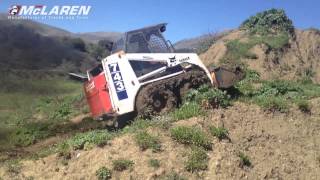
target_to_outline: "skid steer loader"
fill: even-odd
[[[176,53],[170,42],[165,40],[162,34],[166,29],[166,23],[156,25],[135,30],[124,33],[120,40],[113,44],[112,50],[112,54],[102,60],[100,65],[88,71],[84,85],[84,90],[90,109],[92,116],[97,119],[108,119],[111,117],[122,115],[132,112],[136,112],[141,115],[150,114],[159,114],[164,113],[178,106],[181,102],[183,97],[190,89],[199,87],[204,84],[209,84],[216,88],[227,88],[233,85],[237,81],[241,79],[241,71],[232,72],[222,68],[207,69],[195,53]]]

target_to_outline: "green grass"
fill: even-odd
[[[98,146],[102,146],[106,144],[108,140],[110,140],[112,139],[114,135],[110,133],[106,130],[94,130],[92,131],[87,132],[83,133],[79,133],[67,140],[58,145],[57,150],[58,152],[63,153],[68,152],[73,149],[73,150],[82,149],[86,149],[84,150],[90,149],[94,146],[96,145]]]
[[[202,85],[204,86],[200,86],[198,89],[190,91],[186,96],[185,98],[185,102],[195,102],[202,107],[206,109],[213,108],[222,107],[226,107],[230,105],[230,96],[228,96],[226,92],[213,87],[206,85]]]
[[[149,165],[154,168],[159,168],[160,166],[160,161],[157,159],[150,159],[149,161]]]
[[[151,149],[155,152],[157,152],[161,150],[161,146],[159,138],[156,136],[150,135],[148,132],[144,131],[139,131],[135,136],[135,140],[138,145],[139,146],[141,150]]]
[[[250,167],[252,164],[248,156],[241,152],[238,154],[238,156],[240,159],[240,165],[241,167],[245,166]]]
[[[305,113],[310,113],[311,111],[311,107],[307,100],[297,100],[297,101],[296,103],[300,111],[304,112]]]
[[[285,33],[279,33],[281,34],[271,35],[252,35],[247,38],[250,39],[246,42],[242,42],[238,39],[229,41],[226,43],[227,51],[226,55],[221,59],[220,58],[220,63],[224,64],[243,66],[243,62],[239,61],[242,59],[257,59],[257,55],[249,51],[256,45],[262,44],[266,45],[269,51],[274,50],[279,50],[288,45],[289,41],[289,35]]]
[[[205,149],[210,150],[212,147],[211,141],[204,131],[201,130],[197,128],[191,127],[181,126],[177,126],[179,127],[175,127],[170,130],[171,136],[173,139],[180,143],[189,145],[193,145],[205,148]]]
[[[96,172],[96,175],[98,179],[99,180],[106,180],[111,179],[112,175],[111,169],[110,171],[108,168],[107,168],[103,166],[104,167],[100,167]]]
[[[205,150],[201,148],[197,147],[193,147],[191,152],[188,156],[188,158],[186,162],[185,163],[185,168],[187,171],[194,172],[202,170],[206,170],[208,167],[208,160],[209,158]]]
[[[124,159],[118,159],[113,161],[112,160],[113,169],[117,171],[122,171],[126,170],[130,168],[132,168],[132,167],[134,164],[134,162],[130,160]]]
[[[60,77],[53,77],[42,79],[35,79],[31,77],[27,78],[9,74],[4,77],[0,78],[0,80],[4,85],[0,87],[0,119],[1,135],[0,142],[2,150],[14,148],[16,146],[27,146],[40,140],[56,134],[56,131],[61,130],[55,126],[65,122],[72,116],[80,113],[86,107],[75,108],[74,105],[79,104],[83,98],[81,94],[82,90],[81,83],[70,81]]]
[[[320,97],[320,86],[309,81],[308,82],[304,81],[275,80],[265,81],[260,80],[259,76],[255,71],[249,70],[245,79],[239,82],[235,87],[239,90],[240,96],[240,100],[257,104],[266,110],[273,111],[287,112],[292,106],[292,104],[296,104],[299,108],[302,111],[306,110],[307,113],[309,108],[310,111],[310,107],[306,101],[311,98]]]
[[[228,137],[228,135],[229,133],[227,129],[223,127],[217,127],[211,126],[210,128],[209,126],[210,132],[211,134],[219,139],[220,140],[229,138]]]
[[[175,120],[177,121],[179,120],[191,118],[191,117],[202,116],[206,113],[202,110],[200,105],[194,102],[186,102],[188,103],[184,103],[180,108],[176,109],[168,115],[171,117]]]

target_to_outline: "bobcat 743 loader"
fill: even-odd
[[[164,113],[178,106],[181,102],[183,97],[190,89],[198,87],[204,84],[210,84],[215,88],[227,88],[232,86],[236,82],[242,78],[241,71],[232,72],[222,68],[216,68],[209,71],[195,53],[176,53],[170,42],[165,40],[162,34],[166,29],[166,24],[159,24],[157,25],[131,31],[125,33],[119,41],[113,44],[112,54],[102,60],[100,65],[88,71],[84,87],[85,93],[90,109],[92,116],[96,119],[111,119],[108,117],[113,117],[133,112],[140,114],[159,114]]]

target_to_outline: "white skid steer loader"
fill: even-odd
[[[113,44],[112,54],[102,60],[100,65],[88,71],[84,87],[85,92],[92,116],[97,119],[110,119],[112,117],[126,114],[132,112],[136,112],[141,115],[150,114],[159,114],[167,112],[177,106],[181,103],[182,98],[190,89],[199,87],[204,84],[209,84],[216,88],[227,88],[232,86],[236,82],[240,80],[243,76],[241,71],[233,72],[227,70],[223,68],[216,68],[209,71],[195,53],[176,53],[170,42],[165,40],[162,34],[166,28],[166,24],[159,24],[157,25],[148,27],[132,31],[126,32],[119,41]]]

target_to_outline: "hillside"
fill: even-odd
[[[47,73],[44,78],[36,71],[11,69],[0,72],[0,77],[9,74],[2,82],[3,86],[0,91],[0,179],[152,179],[159,180],[237,179],[245,180],[268,179],[293,179],[318,180],[320,176],[320,84],[320,34],[318,29],[301,30],[295,29],[293,23],[281,9],[269,9],[246,19],[237,29],[205,38],[198,45],[193,39],[186,41],[182,48],[195,46],[201,58],[207,66],[221,65],[230,68],[241,67],[246,74],[245,78],[229,89],[219,89],[204,85],[189,92],[178,107],[169,112],[147,118],[123,116],[118,119],[120,128],[106,127],[106,121],[94,121],[90,116],[82,91],[81,84]],[[39,42],[50,40],[23,26],[18,32],[25,32],[32,36],[39,36]],[[89,55],[95,47],[91,44],[90,50],[72,46],[73,51],[82,55]],[[75,41],[79,46],[84,44]]]
[[[114,41],[119,37],[120,33],[112,32],[82,33],[72,33],[65,30],[44,24],[29,20],[8,20],[6,15],[0,13],[0,59],[1,69],[15,69],[38,70],[55,70],[67,72],[71,71],[76,72],[81,71],[83,72],[97,63],[97,57],[106,56],[109,52],[103,47],[103,44],[98,44],[99,41]]]
[[[290,33],[282,32],[265,34],[253,33],[241,28],[239,30],[235,30],[225,35],[208,48],[208,51],[200,55],[201,59],[207,64],[232,66],[236,64],[256,71],[261,75],[262,79],[277,79],[296,80],[309,79],[316,83],[320,83],[320,30],[316,29],[299,30],[295,29]]]

